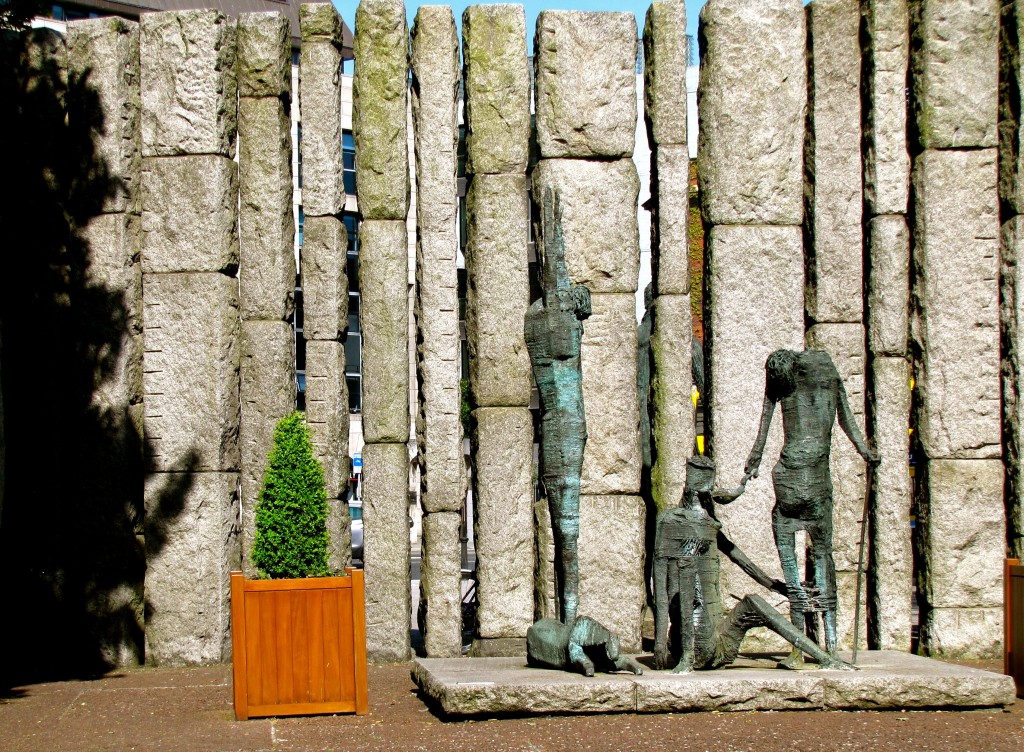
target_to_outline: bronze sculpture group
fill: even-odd
[[[654,667],[679,672],[720,667],[735,661],[744,635],[754,627],[767,627],[794,646],[782,667],[800,668],[805,653],[815,659],[821,668],[854,669],[837,657],[835,567],[832,554],[832,486],[829,468],[832,428],[836,420],[863,458],[874,466],[879,462],[855,424],[842,380],[827,352],[778,350],[767,358],[765,394],[759,430],[738,489],[714,490],[715,466],[710,459],[697,454],[689,459],[681,505],[657,515],[651,576],[655,609]],[[620,654],[618,637],[590,616],[579,614],[578,536],[580,479],[587,437],[580,356],[584,321],[591,314],[589,288],[572,284],[566,268],[559,199],[549,192],[543,199],[541,279],[542,296],[531,304],[525,318],[525,337],[541,402],[541,478],[549,505],[556,548],[559,618],[538,620],[527,632],[528,662],[533,666],[567,669],[592,676],[595,670],[643,672],[638,662]],[[781,406],[785,439],[781,455],[771,474],[776,497],[771,522],[785,582],[770,578],[729,540],[716,516],[715,505],[733,502],[758,473],[776,404]],[[747,595],[727,614],[723,606],[719,582],[719,551],[759,584],[789,598],[789,620],[758,595]],[[805,530],[811,542],[812,583],[802,583],[796,561],[795,532]],[[804,633],[806,619],[821,612],[826,643],[822,647]]]

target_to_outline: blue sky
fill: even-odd
[[[651,0],[526,0],[522,3],[526,12],[528,42],[532,47],[532,37],[537,15],[541,9],[571,9],[605,11],[633,11],[637,18],[638,29],[642,32],[645,15]],[[686,0],[687,18],[687,33],[696,35],[699,9],[705,4],[706,0]],[[359,0],[332,0],[351,29],[354,27],[355,10]],[[466,6],[477,3],[465,1],[455,0],[450,3],[458,23]],[[421,3],[414,0],[406,0],[410,24],[420,4],[446,4],[440,0],[428,3]]]

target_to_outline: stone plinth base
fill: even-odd
[[[776,669],[774,660],[742,658],[729,668],[681,675],[645,669],[644,675],[602,674],[589,678],[567,672],[528,668],[524,658],[484,658],[416,659],[411,676],[424,694],[449,715],[542,714],[560,713],[657,712],[841,709],[968,708],[1006,706],[1014,701],[1015,687],[1010,677],[895,651],[863,651],[858,654],[859,671],[808,670],[795,672]]]

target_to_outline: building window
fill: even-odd
[[[355,154],[354,137],[351,131],[343,131],[342,137],[343,155],[343,173],[344,187],[346,194],[355,195],[356,189]]]

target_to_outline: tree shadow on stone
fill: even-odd
[[[0,689],[43,680],[90,677],[143,659],[143,587],[147,553],[144,528],[141,365],[131,349],[141,344],[141,282],[137,253],[118,268],[88,243],[86,229],[102,215],[105,200],[125,188],[111,173],[96,144],[106,128],[97,90],[89,83],[89,73],[68,75],[62,39],[52,31],[36,30],[22,33],[0,32],[0,141],[6,153],[7,198],[0,206],[0,231],[3,271],[0,275],[0,371],[6,456],[1,477],[4,491],[0,522],[0,563],[7,585],[0,635],[8,651],[0,665]],[[157,515],[180,515],[183,489],[171,489],[153,510]],[[135,275],[138,285],[125,291],[125,275]]]

